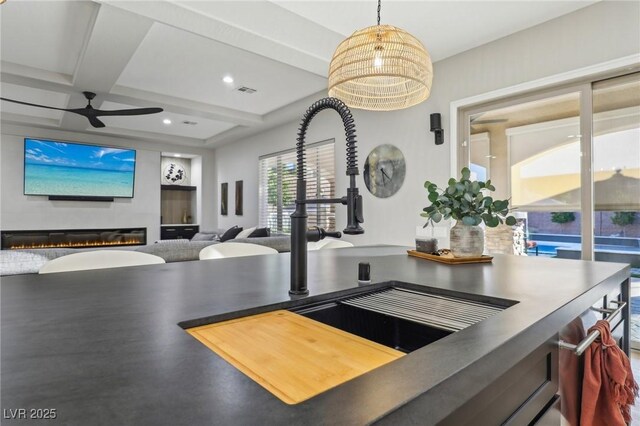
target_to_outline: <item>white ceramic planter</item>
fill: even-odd
[[[471,226],[463,224],[460,220],[450,229],[450,249],[455,257],[478,257],[482,255],[484,250],[484,230],[479,226]]]

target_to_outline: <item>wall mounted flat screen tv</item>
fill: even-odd
[[[132,198],[134,193],[134,184],[136,157],[136,151],[128,149],[39,139],[25,138],[24,147],[24,195],[33,195],[64,196],[75,197],[111,197]]]

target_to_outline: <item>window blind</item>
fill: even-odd
[[[269,227],[273,231],[287,233],[291,232],[290,215],[295,211],[296,181],[296,156],[295,149],[285,151],[264,156],[259,158],[259,222],[261,227]],[[330,140],[308,145],[306,149],[307,187],[307,198],[335,198],[335,162],[334,141]],[[309,226],[317,226],[330,230],[335,230],[335,204],[308,204],[307,209]]]

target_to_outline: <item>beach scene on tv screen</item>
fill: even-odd
[[[132,197],[134,186],[135,160],[135,151],[116,148],[32,139],[25,139],[25,168],[24,191],[26,195],[102,196],[111,197]]]

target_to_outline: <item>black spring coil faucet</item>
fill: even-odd
[[[297,156],[296,209],[291,216],[291,285],[289,293],[293,295],[308,295],[307,282],[307,241],[318,241],[326,236],[342,237],[340,232],[331,233],[319,228],[312,230],[307,230],[307,219],[306,204],[320,204],[339,203],[347,206],[347,225],[343,232],[352,235],[365,233],[363,229],[359,224],[364,222],[362,208],[362,198],[356,186],[356,178],[358,174],[355,124],[350,109],[340,99],[328,97],[320,100],[311,105],[303,116],[297,135],[296,152]],[[346,173],[350,179],[350,184],[345,197],[330,199],[306,199],[306,190],[305,137],[310,122],[319,112],[326,109],[332,109],[339,113],[344,125],[347,146]]]

